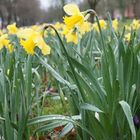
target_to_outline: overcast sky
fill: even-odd
[[[41,7],[46,9],[47,8],[50,6],[51,1],[54,1],[52,0],[40,0],[41,3]]]
[[[40,0],[41,4],[41,7],[44,9],[48,8],[49,6],[54,4],[54,1],[56,4],[56,1],[60,2],[60,0]],[[81,2],[83,0],[67,0],[67,2],[72,2],[72,3],[77,1],[78,3],[78,1]]]

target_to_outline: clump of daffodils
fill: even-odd
[[[24,29],[20,29],[17,33],[18,38],[20,39],[20,43],[24,49],[27,53],[33,55],[34,53],[35,46],[36,47],[38,47],[41,51],[43,55],[47,55],[50,54],[50,48],[45,42],[40,31],[33,30],[32,28],[22,28]]]
[[[0,50],[4,47],[8,49],[10,53],[11,52],[14,50],[14,42],[10,41],[10,36],[16,36],[19,40],[20,44],[26,52],[28,54],[33,55],[35,51],[35,48],[38,47],[41,51],[43,55],[47,55],[50,54],[50,48],[45,42],[43,38],[42,33],[41,27],[35,25],[30,27],[22,28],[18,28],[16,27],[16,23],[12,24],[7,26],[7,31],[6,33],[0,32]]]
[[[15,43],[13,39],[9,39],[13,36],[18,38],[19,42],[19,47],[23,48],[27,54],[33,55],[35,53],[35,49],[38,48],[40,49],[43,55],[47,55],[50,54],[51,49],[49,45],[44,41],[43,34],[43,25],[35,25],[28,27],[21,28],[17,28],[16,23],[7,26],[7,30],[5,31],[0,30],[0,50],[4,48],[6,48],[10,53],[14,51],[15,49]],[[90,10],[85,11],[81,12],[79,8],[76,4],[68,4],[63,7],[66,14],[63,19],[64,19],[64,23],[56,22],[53,26],[61,36],[63,38],[65,38],[68,43],[73,42],[71,43],[78,44],[79,40],[83,37],[83,35],[91,31],[93,31],[97,34],[99,32],[99,28],[97,23],[91,23],[87,21],[87,20],[89,16]],[[138,20],[134,19],[131,24],[127,25],[125,25],[126,33],[124,40],[129,43],[131,37],[130,32],[131,31],[136,31],[140,29],[140,20]],[[102,19],[98,21],[102,30],[107,31],[108,25],[106,21]],[[115,32],[118,31],[119,27],[119,23],[117,19],[113,20],[112,21],[112,26]],[[48,30],[48,32],[44,32],[44,37],[55,36],[56,34],[57,33],[53,30]]]

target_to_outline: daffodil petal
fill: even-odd
[[[77,5],[75,4],[68,4],[63,7],[63,8],[66,13],[67,14],[71,16],[72,15],[78,14],[80,11]]]

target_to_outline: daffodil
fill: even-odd
[[[55,29],[58,31],[61,36],[63,36],[63,33],[65,28],[65,24],[57,22],[54,24]],[[52,34],[55,35],[54,31]]]
[[[125,25],[125,29],[128,31],[132,30],[131,29],[131,26]]]
[[[34,25],[30,27],[32,28],[30,29],[33,29],[35,31],[40,31],[41,30],[41,26],[39,25]]]
[[[22,28],[20,29],[19,29],[17,33],[17,37],[20,39],[24,39],[25,40],[31,37],[32,36],[33,37],[34,35],[34,38],[37,34],[38,33],[31,28]]]
[[[10,42],[8,39],[8,34],[3,34],[0,38],[0,50],[4,47],[8,46]]]
[[[107,25],[106,21],[104,20],[99,20],[99,22],[101,29],[106,29]]]
[[[129,42],[131,38],[131,33],[127,33],[125,36],[125,41]]]
[[[8,34],[2,34],[4,35],[0,36],[0,51],[3,47],[7,48],[10,53],[14,52],[13,51],[13,46],[14,45],[10,44],[10,42],[8,38]]]
[[[119,28],[118,27],[119,24],[117,19],[116,19],[112,21],[112,27],[113,27],[115,31]]]
[[[46,44],[43,38],[39,33],[34,39],[34,41],[37,47],[38,46],[39,47],[43,55],[47,55],[50,54],[50,50],[51,50],[49,46],[49,45]]]
[[[99,22],[101,29],[106,29],[107,27],[107,22],[106,24],[105,20],[99,20]],[[98,32],[99,32],[99,28],[97,23],[94,23],[93,25],[93,29]]]
[[[70,42],[73,42],[74,44],[78,44],[78,37],[77,33],[73,31],[74,32],[69,32],[66,36],[65,34],[66,40],[68,43]]]
[[[58,30],[64,29],[63,28],[64,26],[65,25],[59,22],[56,22],[54,25],[54,27]]]
[[[31,37],[25,40],[21,39],[20,42],[20,43],[23,47],[26,52],[31,55],[35,54],[34,53],[35,44],[33,40],[33,36],[31,36]]]
[[[6,48],[8,49],[10,53],[12,53],[14,49],[13,50],[13,45],[12,44],[8,44]]]
[[[18,30],[17,36],[20,38],[20,42],[24,49],[27,53],[33,55],[34,53],[35,46],[36,47],[38,47],[41,51],[43,55],[47,55],[50,54],[50,47],[46,44],[44,40],[43,41],[42,32],[40,31],[36,31],[31,28],[27,28],[23,29],[22,28],[19,32]]]
[[[67,27],[70,31],[73,27],[77,26],[80,26],[84,21],[84,17],[82,13],[80,11],[77,5],[73,4],[68,4],[64,6],[64,10],[68,16],[65,16],[64,18],[64,22],[66,26],[66,29]]]
[[[83,35],[91,30],[91,24],[89,22],[85,22],[79,27],[79,31],[81,35]]]
[[[10,34],[16,34],[17,30],[16,23],[14,23],[12,24],[7,26],[8,32]]]
[[[140,21],[135,19],[134,19],[131,25],[131,28],[134,30],[138,30],[140,27]]]

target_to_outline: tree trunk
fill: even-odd
[[[11,2],[8,4],[7,5],[8,16],[7,19],[7,24],[10,24],[12,20],[13,14],[13,6]]]
[[[135,18],[139,19],[140,17],[140,10],[139,12],[140,4],[140,0],[133,0],[133,10]]]
[[[66,0],[61,0],[62,12],[62,16],[66,15],[65,14],[64,9],[63,11],[63,7],[66,3]]]

